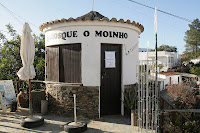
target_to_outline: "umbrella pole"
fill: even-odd
[[[33,114],[32,109],[32,100],[31,87],[31,79],[28,80],[29,90],[29,111],[32,117]]]

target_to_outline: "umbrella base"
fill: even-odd
[[[28,128],[32,128],[42,126],[44,123],[44,118],[41,116],[28,116],[30,117],[26,117],[22,119],[20,125],[23,127]]]
[[[65,125],[64,126],[64,131],[68,132],[69,133],[79,133],[83,132],[87,130],[87,124],[83,122],[75,122],[77,123],[73,122],[69,122]]]

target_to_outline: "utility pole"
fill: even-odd
[[[92,11],[94,11],[94,0],[92,0]]]
[[[155,34],[155,45],[156,59],[156,74],[155,89],[155,127],[156,133],[160,132],[159,131],[159,122],[158,124],[159,119],[159,115],[158,110],[159,112],[158,108],[159,110],[159,95],[158,97],[159,93],[158,80],[158,69],[157,71],[158,67],[158,63],[157,59],[158,61],[157,52],[157,9],[155,8],[154,22]]]

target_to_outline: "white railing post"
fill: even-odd
[[[74,98],[74,122],[76,123],[77,122],[76,109],[76,94],[73,94]]]

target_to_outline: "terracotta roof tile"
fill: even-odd
[[[40,30],[43,31],[44,28],[49,25],[60,23],[66,22],[70,22],[80,20],[84,21],[89,20],[95,21],[97,20],[101,21],[114,22],[118,22],[122,23],[131,24],[134,26],[138,27],[141,31],[142,32],[144,31],[144,27],[140,24],[135,22],[135,21],[126,20],[126,22],[124,19],[120,19],[118,20],[115,18],[110,19],[110,20],[106,17],[95,11],[92,11],[82,16],[78,17],[75,19],[71,17],[72,18],[66,19],[64,18],[60,20],[57,20],[44,23],[40,26]]]
[[[180,73],[176,72],[161,72],[159,73],[158,74],[169,76],[170,75],[180,75]]]
[[[92,11],[82,16],[76,18],[79,19],[86,20],[84,19],[89,18],[91,20],[95,20],[93,19],[97,18],[101,19],[105,17],[99,13],[95,11]]]

